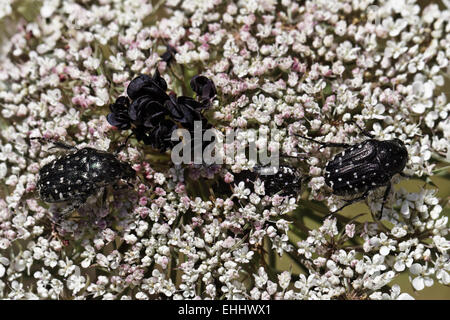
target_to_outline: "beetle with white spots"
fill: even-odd
[[[278,167],[266,167],[256,166],[253,171],[245,170],[235,174],[235,183],[242,181],[246,183],[254,183],[259,178],[264,184],[265,194],[271,196],[277,194],[281,196],[295,196],[300,192],[302,179],[301,175],[293,167],[282,165]]]
[[[332,190],[333,194],[340,196],[358,196],[350,200],[342,207],[332,213],[332,214],[357,201],[365,199],[370,191],[380,187],[386,187],[381,210],[381,214],[388,195],[391,189],[391,180],[394,175],[401,174],[405,167],[408,159],[408,152],[403,141],[396,139],[382,141],[373,138],[373,136],[363,131],[363,133],[370,138],[358,144],[353,145],[342,143],[330,143],[322,142],[303,136],[298,136],[319,144],[323,147],[341,147],[346,149],[338,154],[326,164],[325,173],[325,182]]]
[[[42,167],[39,172],[39,178],[37,182],[37,189],[42,200],[49,203],[67,202],[67,206],[63,213],[68,213],[84,204],[90,196],[95,195],[109,185],[117,185],[120,180],[124,180],[130,185],[130,181],[136,178],[136,173],[128,163],[118,160],[114,154],[93,148],[87,147],[81,149],[59,142],[52,142],[56,147],[67,150],[67,153]],[[37,138],[41,141],[47,142],[45,139]]]

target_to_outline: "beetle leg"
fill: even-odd
[[[324,219],[325,219],[335,214],[340,211],[346,207],[351,205],[356,202],[358,202],[364,200],[367,196],[369,192],[369,190],[367,190],[362,196],[349,200],[348,200],[346,204],[332,212],[325,216]]]
[[[74,210],[75,210],[75,206],[74,204],[70,204],[61,211],[59,213],[60,216],[63,217],[69,214],[70,213]]]
[[[81,207],[86,201],[86,199],[84,198],[79,198],[81,199],[76,199],[71,202],[62,210],[56,213],[61,217],[64,217],[72,212],[77,209]]]
[[[311,138],[296,134],[295,135],[295,136],[300,137],[307,140],[314,142],[323,146],[327,145],[326,144],[326,143],[319,141],[316,140]]]
[[[414,176],[406,174],[402,172],[398,173],[401,174],[399,175],[405,178],[412,179],[414,178]]]
[[[108,188],[106,186],[103,188],[103,192],[102,199],[101,208],[107,208],[108,212],[110,212],[110,203],[107,203],[108,193]]]
[[[52,139],[39,137],[33,137],[29,139],[37,140],[42,144],[51,143],[55,145],[49,148],[50,149],[55,148],[59,148],[69,150],[78,150],[77,148],[71,145],[67,144],[63,142]]]
[[[107,188],[105,187],[103,188],[102,203],[102,207],[106,204],[107,196],[108,195]]]
[[[388,183],[386,189],[384,193],[382,205],[381,210],[379,217],[376,218],[380,219],[381,218],[383,214],[384,206],[387,200],[387,198],[391,190],[392,186],[392,184],[390,183]]]
[[[72,211],[77,209],[84,205],[86,203],[87,199],[88,198],[79,198],[81,199],[76,199],[72,204]]]
[[[317,141],[317,140],[307,137],[299,135],[294,135],[300,137],[307,140],[314,142],[321,145],[321,148],[330,147],[342,147],[346,148],[351,146],[350,144],[342,143],[334,143]]]
[[[350,120],[346,122],[351,123],[357,126],[361,133],[367,137],[371,138],[372,140],[374,137],[374,136],[360,127],[356,122],[357,121],[351,120]]]
[[[75,147],[61,142],[54,141],[56,142],[53,142],[54,146],[50,147],[49,150],[55,148],[57,148],[69,150],[79,150]]]
[[[346,143],[324,143],[321,148],[326,147],[341,147],[346,148],[351,147],[351,145]]]

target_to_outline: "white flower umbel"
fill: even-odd
[[[448,201],[439,199],[432,175],[445,176],[450,156],[450,132],[448,82],[450,50],[449,7],[421,1],[385,1],[372,6],[369,1],[318,0],[314,1],[157,1],[93,1],[63,0],[34,1],[2,0],[0,4],[0,184],[0,298],[9,299],[346,299],[412,299],[393,281],[402,273],[407,273],[416,292],[439,283],[450,284]],[[118,154],[119,160],[129,162],[138,175],[133,187],[114,186],[65,217],[57,216],[65,203],[50,205],[39,200],[37,186],[39,169],[63,152],[29,139],[38,137],[64,142],[77,147],[90,147],[115,152],[131,131],[111,127],[106,119],[110,104],[126,94],[129,83],[140,74],[153,75],[158,69],[170,92],[200,100],[188,86],[193,75],[203,75],[215,83],[217,94],[202,115],[221,134],[238,129],[243,141],[224,144],[224,149],[241,146],[245,151],[237,156],[226,154],[223,165],[174,166],[167,154],[157,152],[132,136]],[[325,181],[325,165],[340,149],[322,147],[297,135],[307,136],[325,142],[354,144],[366,139],[359,126],[379,140],[402,139],[409,153],[404,173],[422,181],[420,187],[411,192],[397,185],[403,178],[395,175],[381,214],[384,188],[371,191],[361,216],[339,212],[329,219],[323,218],[344,204],[343,197],[332,194]],[[259,165],[245,154],[252,142],[260,153],[280,152],[280,164],[289,165],[301,176],[298,194],[283,196],[284,189],[270,195],[266,178],[243,182],[236,177]],[[171,60],[162,61],[161,56],[171,48],[175,51]],[[289,255],[292,266],[281,264],[278,258]]]

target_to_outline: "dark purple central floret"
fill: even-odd
[[[129,98],[133,100],[143,96],[149,96],[152,100],[158,101],[162,103],[168,99],[168,95],[166,94],[167,88],[167,84],[165,80],[161,77],[157,69],[153,77],[146,75],[141,74],[136,78],[131,81],[127,89],[127,94]]]
[[[205,128],[209,127],[206,120],[201,113],[202,110],[211,106],[211,100],[216,94],[216,90],[213,82],[209,79],[203,76],[196,76],[191,79],[191,87],[197,94],[197,100],[190,97],[182,96],[177,96],[173,93],[167,94],[167,84],[158,71],[157,69],[152,77],[142,74],[137,77],[130,82],[127,91],[128,98],[123,96],[118,98],[115,103],[110,105],[111,112],[107,117],[108,122],[120,130],[126,130],[131,128],[138,141],[142,141],[146,144],[163,151],[170,149],[175,145],[171,140],[172,132],[180,126],[191,131],[194,129],[194,121],[201,121],[205,124]]]
[[[172,119],[180,123],[184,128],[191,129],[194,125],[194,121],[202,121],[202,116],[200,110],[204,108],[204,105],[193,99],[189,97],[182,96],[178,97],[174,94],[170,94],[170,98],[165,105],[170,114]]]
[[[153,100],[150,96],[143,95],[139,97],[131,103],[129,111],[129,116],[132,121],[138,126],[143,126],[148,128],[152,128],[158,125],[168,114],[167,109],[158,101]]]
[[[192,79],[191,78],[190,85],[192,89],[197,95],[202,103],[207,104],[206,106],[210,106],[211,99],[215,97],[217,93],[215,86],[212,80],[204,76],[199,75],[195,75]]]
[[[131,126],[131,120],[129,114],[129,109],[130,103],[128,98],[122,96],[117,99],[115,103],[111,104],[110,107],[111,112],[107,116],[107,121],[112,125],[116,127],[121,130],[128,130]]]

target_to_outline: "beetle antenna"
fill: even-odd
[[[30,137],[29,140],[37,140],[42,144],[48,144],[50,143],[54,145],[47,149],[49,150],[55,148],[57,148],[69,150],[78,150],[77,148],[64,142],[53,139],[40,137]]]
[[[346,122],[349,123],[353,124],[359,129],[361,133],[367,137],[371,138],[372,139],[376,137],[365,130],[359,125],[358,124],[355,120],[350,120]]]
[[[301,159],[305,159],[309,156],[308,155],[307,153],[297,153],[299,154],[292,155],[284,154],[280,154],[280,157],[283,158]]]
[[[298,134],[294,134],[294,136],[302,138],[309,141],[314,142],[321,145],[326,146],[326,143],[320,141],[304,136]]]
[[[343,143],[339,143],[323,142],[307,137],[301,135],[295,134],[295,136],[300,137],[309,141],[314,142],[321,145],[321,148],[330,147],[342,147],[346,148],[352,146],[349,144]]]

